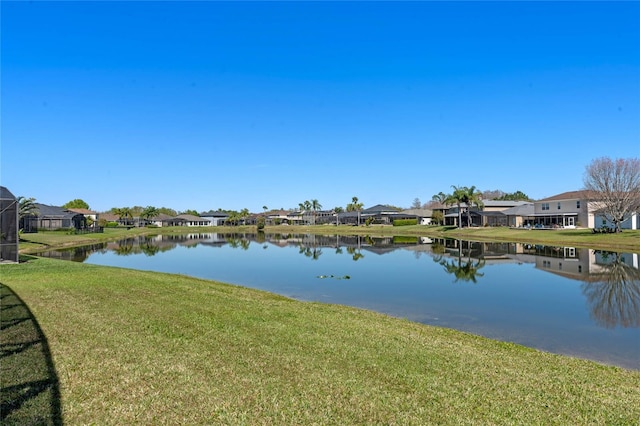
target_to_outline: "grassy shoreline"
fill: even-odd
[[[422,236],[434,238],[452,238],[479,241],[495,241],[516,242],[557,246],[590,248],[613,251],[625,251],[640,252],[640,230],[627,230],[617,234],[595,234],[588,229],[535,230],[515,229],[505,227],[467,228],[460,229],[453,227],[416,225],[400,227],[374,225],[370,226],[319,225],[315,226],[280,226],[267,226],[263,232],[270,233],[293,234],[305,233],[327,235],[409,236]],[[176,234],[199,232],[240,233],[256,233],[256,226],[220,226],[191,228],[179,227],[157,228],[133,228],[129,230],[122,228],[107,228],[104,233],[75,235],[62,232],[42,232],[34,234],[25,234],[21,235],[20,254],[31,254],[48,249],[86,245],[141,235]]]
[[[640,371],[632,371],[504,343],[456,331],[419,324],[349,307],[296,301],[265,292],[183,276],[131,270],[32,257],[20,265],[3,265],[1,282],[23,302],[43,332],[59,386],[60,398],[31,398],[3,419],[3,424],[22,424],[47,410],[68,424],[492,424],[636,424],[640,414]],[[3,404],[21,382],[47,381],[32,374],[51,375],[27,348],[7,355],[2,362]],[[20,345],[17,329],[26,322],[11,322],[12,307],[3,316],[2,345]],[[26,357],[27,369],[19,366]]]

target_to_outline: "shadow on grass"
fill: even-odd
[[[62,425],[61,407],[59,383],[47,341],[36,319],[27,306],[9,287],[0,282],[0,370],[1,374],[0,421],[3,425]]]

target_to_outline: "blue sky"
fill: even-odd
[[[327,209],[348,204],[355,195],[367,206],[380,203],[408,207],[416,197],[426,203],[437,192],[451,192],[451,186],[475,186],[481,190],[521,191],[537,199],[580,188],[585,167],[597,157],[625,158],[640,157],[640,2],[226,2],[1,2],[1,183],[17,195],[33,197],[40,203],[59,205],[80,197],[98,212],[121,206],[157,206],[182,210],[293,208],[305,200],[316,199]]]

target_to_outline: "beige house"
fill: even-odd
[[[603,226],[609,226],[604,215],[599,213],[603,206],[596,192],[584,190],[561,193],[535,202],[534,205],[534,220],[536,224],[545,227],[551,227],[574,228],[579,227],[592,228],[599,228]],[[624,229],[639,229],[638,218],[638,211],[624,221],[620,226]]]

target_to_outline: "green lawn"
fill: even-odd
[[[159,424],[244,424],[248,425],[335,424],[389,425],[460,424],[594,424],[637,425],[640,418],[640,372],[605,366],[593,362],[555,355],[454,331],[414,323],[348,307],[296,301],[264,292],[183,276],[137,271],[31,257],[27,263],[0,266],[2,289],[2,423],[7,424]]]

